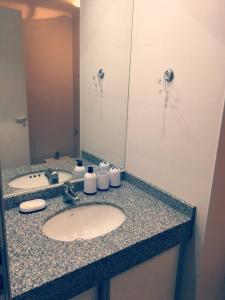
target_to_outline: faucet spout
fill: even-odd
[[[58,172],[55,170],[50,168],[49,167],[45,173],[45,177],[46,176],[48,180],[50,185],[59,183],[59,179]]]
[[[70,203],[75,204],[79,201],[79,197],[77,195],[75,191],[72,183],[70,182],[65,182],[63,186],[63,199],[64,203]]]

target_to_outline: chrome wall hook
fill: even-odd
[[[100,69],[98,73],[99,80],[100,78],[101,80],[104,79],[105,75],[105,73],[103,69]]]
[[[173,70],[169,68],[165,71],[164,76],[165,77],[163,77],[166,82],[168,82],[168,83],[173,81],[175,75]]]

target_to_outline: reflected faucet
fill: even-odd
[[[63,199],[64,203],[67,203],[75,205],[79,200],[79,198],[76,193],[75,191],[72,183],[67,181],[67,182],[64,183],[63,188]]]
[[[58,151],[56,151],[54,155],[54,159],[57,160],[61,159],[60,158],[60,152]]]
[[[46,172],[45,171],[45,176],[46,176],[48,180],[50,185],[51,185],[59,183],[59,179],[58,172],[55,170],[54,169],[48,168]]]

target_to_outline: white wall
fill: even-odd
[[[80,17],[81,23],[80,38],[81,48],[80,55],[81,62],[80,64],[81,72],[80,79],[81,123],[81,149],[85,150],[122,167],[124,166],[125,154],[126,127],[127,113],[128,86],[130,59],[131,33],[132,11],[132,0],[116,0],[112,1],[98,0],[83,0],[81,3],[81,13]],[[102,67],[105,72],[105,77],[102,83],[102,98],[101,95],[97,73]]]
[[[195,239],[190,243],[187,251],[189,270],[185,275],[182,300],[194,299],[195,285],[198,291],[199,264],[203,242],[211,190],[219,134],[224,103],[225,71],[225,2],[218,0],[214,1],[174,0],[169,1],[157,0],[135,0],[134,15],[133,43],[131,65],[131,77],[128,122],[128,132],[126,166],[127,170],[163,189],[197,206],[197,217],[195,229]],[[169,89],[169,97],[166,108],[164,96],[158,92],[161,88],[158,82],[167,67],[172,67],[175,72],[175,78]]]

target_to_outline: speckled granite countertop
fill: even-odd
[[[64,242],[52,240],[42,234],[42,225],[52,216],[68,207],[63,202],[61,197],[48,200],[47,210],[28,215],[20,214],[17,207],[6,211],[6,223],[9,248],[10,270],[12,293],[13,299],[68,299],[160,253],[182,242],[190,236],[192,225],[191,216],[174,209],[145,192],[124,181],[120,189],[111,189],[106,192],[99,192],[93,196],[86,196],[81,192],[77,193],[81,200],[79,206],[88,203],[106,203],[114,205],[122,209],[126,216],[125,222],[117,229],[103,236],[88,241],[80,240],[69,242]]]
[[[20,167],[15,169],[8,170],[4,170],[3,169],[2,174],[3,194],[4,196],[12,194],[16,192],[21,192],[25,194],[26,190],[17,189],[13,188],[8,185],[9,181],[20,176],[25,175],[29,173],[33,173],[47,170],[47,168],[51,168],[59,170],[64,171],[70,172],[72,176],[71,180],[75,180],[74,175],[74,168],[76,164],[76,160],[78,159],[82,159],[83,160],[85,164],[91,164],[90,162],[82,158],[74,158],[67,157],[56,160],[49,161],[45,163]]]

